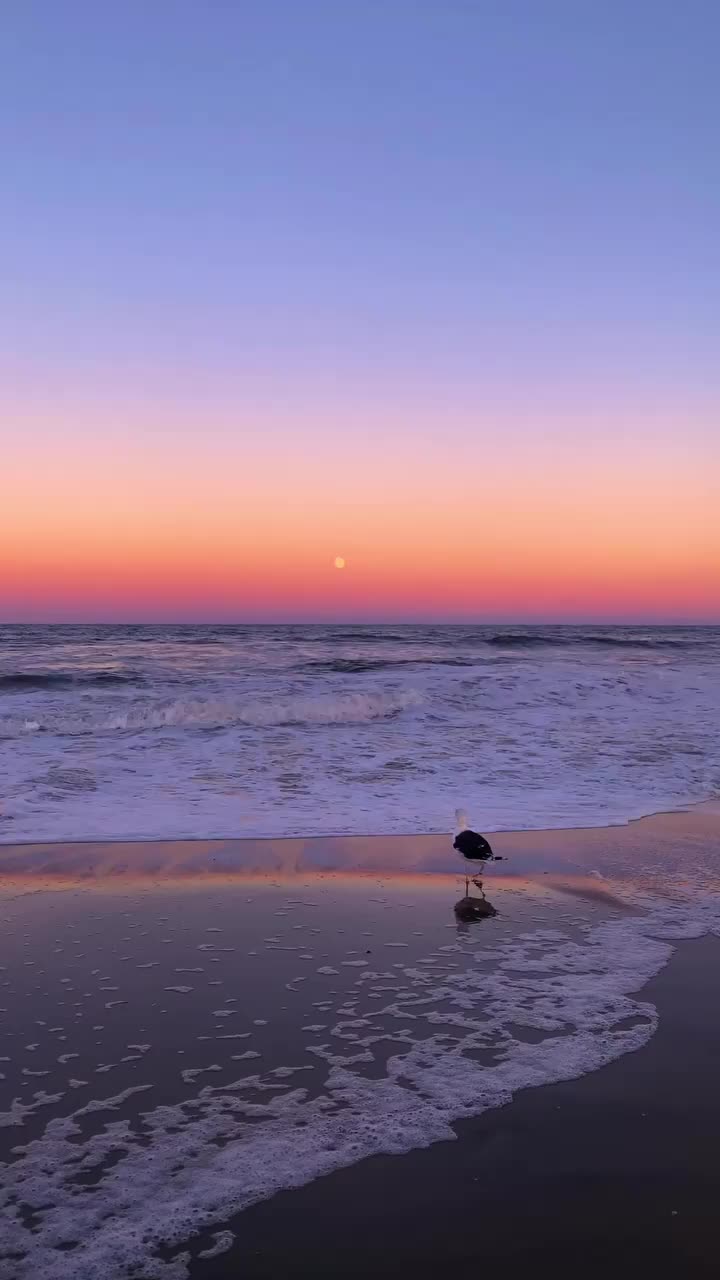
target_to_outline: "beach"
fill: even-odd
[[[4,845],[0,853],[3,918],[3,1145],[6,1231],[0,1261],[2,1280],[181,1277],[431,1273],[446,1265],[468,1276],[486,1258],[518,1270],[539,1257],[545,1267],[630,1267],[649,1257],[657,1272],[682,1258],[686,1274],[704,1274],[712,1232],[710,1151],[718,1125],[712,1074],[716,1051],[719,814],[712,804],[613,827],[497,834],[485,889],[499,915],[470,926],[458,922],[453,909],[465,888],[449,835],[211,841]]]
[[[666,968],[642,990],[658,1010],[658,1030],[644,1048],[575,1081],[519,1092],[510,1106],[458,1124],[456,1144],[435,1146],[401,1158],[378,1157],[249,1209],[237,1229],[243,1247],[232,1257],[205,1263],[196,1275],[219,1280],[239,1274],[257,1280],[273,1276],[435,1276],[442,1270],[459,1277],[475,1277],[483,1267],[498,1267],[505,1276],[545,1275],[603,1277],[607,1274],[708,1277],[717,1275],[717,1153],[720,1131],[717,1064],[720,1059],[720,1026],[712,1012],[720,998],[720,941],[708,938],[681,944]]]

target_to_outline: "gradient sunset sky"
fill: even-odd
[[[5,0],[0,55],[2,210],[0,620],[720,620],[720,94],[717,71],[720,7],[714,0],[122,0]]]

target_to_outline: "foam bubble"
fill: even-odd
[[[664,914],[655,904],[645,917],[627,917],[566,934],[542,929],[488,946],[460,945],[455,964],[438,965],[438,952],[395,971],[395,991],[388,994],[385,975],[363,969],[340,1009],[350,1014],[332,1030],[352,1051],[338,1054],[329,1044],[305,1046],[317,1062],[314,1074],[327,1074],[315,1093],[282,1083],[299,1069],[291,1065],[197,1090],[198,1076],[222,1071],[218,1063],[181,1072],[193,1095],[184,1102],[153,1107],[134,1122],[123,1108],[133,1095],[151,1087],[147,1084],[95,1101],[48,1124],[42,1136],[15,1150],[0,1192],[8,1226],[0,1250],[1,1280],[116,1280],[131,1273],[166,1280],[187,1274],[187,1255],[164,1262],[159,1249],[180,1247],[197,1232],[215,1227],[254,1202],[376,1153],[399,1153],[453,1136],[452,1121],[509,1102],[517,1089],[578,1076],[645,1044],[657,1023],[656,1009],[637,992],[672,953],[668,937],[696,936],[710,928],[720,932],[720,905],[687,901]],[[79,1123],[85,1115],[110,1110],[124,1113],[87,1137]],[[92,1194],[78,1188],[77,1168],[96,1170]],[[390,1048],[382,1077],[362,1070]],[[13,1123],[20,1127],[40,1096],[27,1109],[18,1103]],[[392,1035],[383,1029],[387,1021],[405,1019]],[[32,1229],[22,1210],[33,1207]]]
[[[231,1248],[235,1238],[234,1233],[228,1230],[216,1232],[213,1237],[214,1242],[212,1246],[199,1252],[197,1256],[201,1259],[210,1259],[220,1255]]]

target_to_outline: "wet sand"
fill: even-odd
[[[258,839],[50,842],[0,844],[0,891],[28,879],[33,886],[122,878],[147,880],[198,877],[214,879],[241,874],[294,876],[301,873],[348,872],[363,874],[458,874],[459,860],[452,850],[449,833],[424,835],[329,836],[282,839]],[[682,884],[688,871],[700,866],[720,882],[720,867],[716,864],[720,827],[720,802],[707,802],[680,812],[659,813],[618,826],[498,832],[490,835],[493,848],[505,861],[492,867],[493,877],[585,874],[596,867],[630,878],[663,874]]]
[[[456,1125],[458,1140],[401,1157],[377,1157],[251,1208],[234,1224],[239,1246],[223,1258],[196,1265],[191,1274],[201,1280],[358,1276],[473,1277],[491,1272],[503,1276],[608,1277],[715,1277],[718,1273],[717,1218],[720,1138],[720,939],[709,937],[682,943],[666,968],[643,989],[643,996],[657,1005],[660,1027],[645,1047],[579,1079],[519,1093],[510,1105]]]
[[[2,1059],[0,1063],[0,1137],[13,1225],[0,1252],[0,1280],[92,1280],[312,1276],[476,1273],[488,1261],[510,1270],[598,1274],[648,1263],[656,1274],[708,1275],[719,1126],[715,1089],[720,1037],[714,1015],[720,993],[717,890],[720,855],[720,814],[705,806],[611,829],[497,834],[492,843],[506,860],[493,866],[485,884],[499,916],[464,927],[452,913],[462,882],[446,836],[17,846],[0,848]]]

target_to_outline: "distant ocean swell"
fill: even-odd
[[[528,631],[519,630],[471,635],[463,634],[461,641],[483,647],[523,648],[586,647],[662,648],[690,649],[708,642],[703,628],[698,628],[695,635],[672,636],[664,635],[639,634],[612,635],[600,633],[577,633],[571,628],[558,627]],[[422,629],[418,635],[412,636],[399,632],[383,632],[361,631],[330,633],[315,637],[305,636],[304,641],[345,643],[350,642],[415,644],[420,645],[428,643],[426,633]]]
[[[86,672],[60,671],[39,671],[27,670],[0,674],[0,693],[71,689],[84,687],[122,685],[143,683],[144,678],[140,672],[103,670]]]
[[[431,657],[366,659],[359,658],[341,658],[322,661],[312,661],[301,664],[304,670],[326,673],[353,674],[391,669],[409,666],[428,666],[471,667],[479,665],[480,660],[476,658]]]

